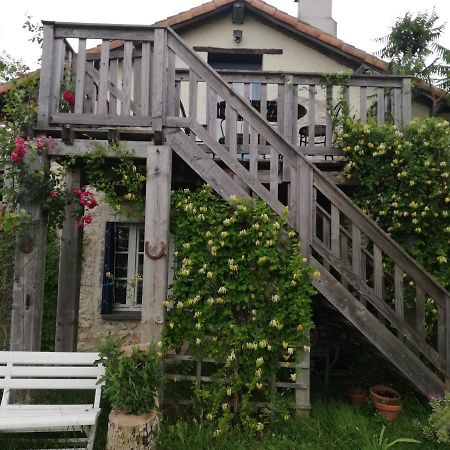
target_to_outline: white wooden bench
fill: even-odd
[[[97,420],[100,412],[101,385],[99,381],[105,372],[103,366],[93,365],[99,358],[98,353],[42,352],[14,352],[0,351],[0,388],[3,392],[0,408],[0,433],[82,431],[86,436],[80,439],[86,444],[86,450],[92,450],[95,436]],[[62,405],[32,404],[19,404],[11,403],[11,393],[15,390],[93,390],[93,403],[85,404],[66,404]]]

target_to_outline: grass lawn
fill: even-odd
[[[214,428],[206,424],[181,419],[177,421],[169,418],[164,419],[159,440],[158,450],[369,450],[386,448],[376,444],[383,426],[386,425],[385,437],[387,442],[404,437],[420,440],[421,444],[402,443],[395,445],[394,449],[440,450],[450,449],[450,445],[438,444],[430,441],[422,434],[419,422],[425,422],[429,412],[425,403],[412,394],[406,395],[403,402],[404,410],[396,423],[389,423],[377,415],[370,403],[360,408],[351,405],[336,391],[321,391],[312,398],[313,410],[310,418],[299,418],[277,424],[259,436],[253,436],[238,429],[233,430],[218,437],[213,437]],[[104,406],[99,425],[95,449],[101,450],[105,448],[108,408]],[[29,438],[20,444],[16,440],[12,441],[10,436],[0,434],[0,450],[30,449]],[[40,441],[39,448],[45,448]],[[50,443],[48,448],[56,448]]]

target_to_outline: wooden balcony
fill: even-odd
[[[142,133],[143,129],[159,132],[166,128],[183,128],[188,130],[190,121],[194,119],[207,129],[209,134],[245,160],[250,148],[250,123],[239,114],[201,77],[171,48],[166,28],[44,22],[45,33],[39,109],[39,127],[86,126],[93,128],[125,127]],[[309,156],[340,156],[340,150],[334,147],[334,120],[347,106],[351,116],[365,122],[369,115],[376,117],[379,123],[392,120],[399,128],[411,118],[411,82],[409,78],[380,75],[353,75],[348,77],[313,73],[289,73],[258,71],[220,71],[222,78],[253,107],[290,143]],[[271,153],[263,137],[257,135],[258,151],[262,157]],[[66,89],[75,93],[75,102],[70,106],[61,99]]]

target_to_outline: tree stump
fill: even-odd
[[[106,450],[122,450],[126,449],[133,450],[156,450],[156,440],[159,430],[160,421],[158,414],[154,411],[141,415],[129,415],[113,409],[109,415],[109,419]]]

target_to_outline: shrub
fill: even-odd
[[[161,387],[163,379],[159,360],[156,354],[154,346],[150,346],[144,350],[134,347],[130,356],[124,352],[119,341],[109,339],[100,349],[101,361],[105,367],[105,375],[103,379],[105,385],[102,391],[112,407],[128,414],[143,414],[155,409],[157,390]]]

